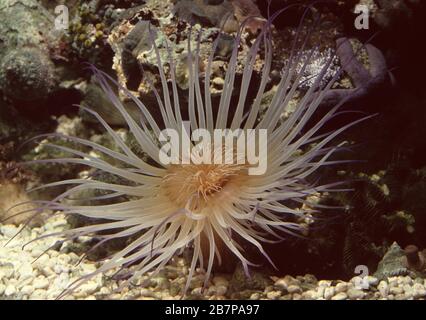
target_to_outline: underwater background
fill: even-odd
[[[273,46],[271,75],[262,99],[261,110],[267,110],[280,80],[280,70],[289,62],[294,34],[309,35],[306,52],[317,45],[316,55],[304,71],[302,84],[296,91],[302,96],[326,62],[336,50],[336,39],[348,38],[354,51],[338,53],[331,66],[334,71],[344,64],[344,72],[333,87],[339,97],[348,98],[341,110],[349,112],[326,123],[322,133],[335,130],[363,115],[376,115],[339,135],[335,144],[344,143],[345,148],[336,154],[335,160],[358,160],[320,168],[308,179],[325,183],[346,180],[349,192],[319,192],[308,197],[322,209],[296,221],[305,228],[299,236],[285,235],[279,243],[267,243],[263,246],[276,267],[272,267],[250,244],[241,244],[246,254],[258,266],[250,268],[250,278],[237,258],[226,256],[221,266],[215,266],[204,291],[205,270],[197,267],[185,295],[185,299],[281,299],[285,300],[316,299],[336,300],[357,299],[425,299],[426,295],[426,96],[425,84],[426,64],[422,47],[422,35],[426,30],[426,5],[424,1],[406,0],[301,1],[281,0],[118,0],[68,1],[0,0],[0,299],[55,299],[73,282],[91,272],[95,274],[64,299],[179,299],[188,277],[191,261],[192,245],[172,259],[154,276],[148,272],[122,287],[134,266],[128,265],[117,274],[117,270],[96,273],[102,261],[130,244],[133,236],[119,238],[101,245],[101,237],[78,236],[69,241],[62,241],[61,233],[70,229],[97,224],[102,220],[76,215],[65,216],[48,211],[38,212],[36,207],[66,191],[66,185],[40,189],[41,185],[61,180],[94,178],[111,183],[122,183],[119,177],[79,164],[37,162],[21,165],[28,161],[67,157],[67,151],[48,147],[47,143],[53,141],[89,154],[90,148],[41,136],[51,132],[83,138],[114,150],[114,142],[96,119],[75,105],[81,105],[97,112],[141,159],[147,156],[128,129],[126,122],[96,82],[89,66],[94,66],[109,75],[144,103],[156,119],[161,117],[156,97],[151,85],[162,91],[156,53],[150,46],[150,25],[157,29],[155,42],[171,41],[174,47],[160,46],[159,55],[166,60],[171,49],[176,68],[176,84],[181,92],[187,92],[190,84],[187,63],[188,29],[204,30],[200,45],[200,71],[206,70],[210,45],[219,37],[212,66],[211,94],[220,96],[224,86],[228,61],[234,49],[234,37],[245,18],[254,17],[246,26],[241,52],[246,52],[269,16],[284,8],[289,8],[274,19],[271,35]],[[260,54],[248,95],[253,100],[260,82],[262,58]],[[117,94],[128,113],[139,121],[138,106],[123,94]],[[89,198],[106,196],[93,190],[81,195],[80,205],[95,205],[97,201]],[[307,5],[311,5],[317,19],[308,17],[301,28],[300,22]],[[280,119],[284,121],[293,113],[296,102],[290,102]],[[238,60],[236,87],[241,84],[244,60]],[[357,27],[357,20],[367,8],[368,26]],[[307,126],[313,126],[321,117],[321,112],[312,116]],[[372,56],[363,46],[366,42],[374,47],[376,55]],[[335,102],[332,97],[324,102],[324,108]],[[296,209],[301,203],[290,203]],[[187,103],[184,93],[182,104]]]

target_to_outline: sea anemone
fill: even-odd
[[[184,107],[180,104],[173,58],[169,57],[169,78],[166,74],[156,43],[152,40],[152,49],[156,52],[163,96],[153,88],[162,117],[162,123],[157,123],[144,103],[106,74],[92,67],[99,84],[126,122],[131,133],[146,155],[146,160],[138,156],[98,113],[85,107],[81,107],[96,118],[116,144],[118,151],[81,138],[54,134],[44,136],[60,138],[88,147],[105,156],[100,157],[65,146],[51,143],[45,144],[76,156],[67,158],[28,161],[28,163],[60,163],[84,165],[120,177],[129,183],[118,184],[99,181],[93,178],[64,180],[48,184],[43,187],[73,186],[51,201],[39,201],[41,208],[70,215],[74,214],[96,219],[104,219],[99,223],[75,228],[61,233],[66,239],[71,240],[83,235],[96,237],[101,240],[96,247],[114,239],[132,236],[132,242],[105,260],[97,270],[72,283],[63,294],[68,294],[89,278],[97,274],[131,265],[135,268],[128,282],[149,271],[158,272],[178,253],[188,247],[192,247],[192,258],[184,294],[188,288],[196,267],[205,268],[205,286],[215,263],[221,263],[221,253],[228,250],[239,259],[248,275],[251,263],[244,254],[242,242],[246,242],[257,249],[272,264],[262,245],[265,242],[281,240],[285,234],[298,235],[302,228],[292,217],[302,217],[310,209],[294,209],[286,203],[290,200],[304,204],[308,196],[318,192],[335,191],[341,182],[323,185],[310,184],[305,180],[320,167],[339,162],[328,158],[341,146],[329,146],[329,142],[360,119],[329,133],[319,131],[328,121],[337,115],[337,111],[344,101],[325,111],[317,122],[307,127],[308,122],[319,107],[324,96],[339,77],[339,72],[324,86],[324,77],[334,57],[327,62],[291,115],[283,121],[280,116],[293,99],[312,56],[317,48],[313,48],[308,55],[302,55],[307,41],[295,40],[291,55],[281,73],[281,79],[265,113],[260,117],[262,99],[269,81],[272,62],[271,16],[249,49],[243,68],[241,86],[235,86],[240,42],[244,28],[244,22],[235,39],[235,44],[228,64],[219,106],[213,106],[210,90],[210,79],[215,48],[217,41],[213,43],[211,53],[205,69],[204,84],[200,81],[199,66],[200,33],[195,48],[191,48],[191,39],[188,40],[188,68],[189,76],[188,105]],[[192,144],[191,154],[196,156],[187,164],[179,152],[176,162],[165,164],[160,157],[165,155],[160,137],[164,128],[175,130],[180,140],[190,133],[182,128],[183,120],[189,120],[190,130],[205,129],[213,136],[215,129],[230,129],[225,137],[238,131],[237,137],[249,136],[249,130],[254,130],[256,138],[264,130],[267,142],[265,150],[253,140],[247,139],[247,148],[255,146],[259,162],[266,163],[264,172],[252,175],[253,163],[247,163],[247,155],[234,145],[229,149],[226,144],[219,147],[204,139],[196,146]],[[89,190],[107,191],[96,200],[120,198],[126,194],[128,200],[111,204],[73,205],[63,200],[71,195]],[[139,107],[141,115],[139,122],[131,116],[111,87],[112,82]],[[249,86],[259,54],[264,56],[259,86],[253,101],[247,101]],[[206,163],[196,157],[212,150],[226,161]],[[238,103],[231,106],[231,97],[239,88]],[[170,151],[182,151],[183,147],[172,147]],[[183,119],[183,115],[186,108],[188,112],[188,119]]]

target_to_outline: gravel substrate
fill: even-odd
[[[69,244],[60,245],[42,255],[44,251],[57,242],[61,238],[49,237],[27,244],[31,240],[44,234],[65,230],[68,226],[67,221],[59,215],[49,219],[41,228],[26,228],[6,246],[6,242],[17,233],[20,228],[12,225],[0,225],[0,299],[55,299],[72,281],[97,269],[97,263],[85,261],[78,264],[79,256],[70,250]],[[355,286],[361,278],[356,277],[347,282],[336,280],[318,280],[312,275],[294,277],[286,276],[281,278],[271,277],[271,283],[262,290],[257,289],[238,292],[232,290],[231,275],[214,275],[203,294],[201,289],[204,277],[202,270],[197,270],[190,287],[188,298],[227,299],[232,298],[284,300],[316,299],[335,300],[358,299],[426,299],[426,279],[413,279],[407,276],[392,277],[381,281],[371,276],[367,278],[369,288],[363,289]],[[65,299],[179,299],[181,290],[185,283],[188,270],[183,259],[176,258],[156,276],[147,274],[139,279],[137,283],[131,284],[120,292],[116,290],[122,280],[115,280],[110,277],[116,270],[104,275],[98,275],[88,281]]]

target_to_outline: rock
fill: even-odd
[[[6,51],[0,59],[0,86],[7,97],[21,101],[32,101],[47,98],[47,96],[57,84],[57,78],[55,67],[51,59],[50,53],[59,47],[60,37],[60,33],[55,30],[54,21],[54,17],[35,0],[4,0],[0,9],[0,33],[2,37],[0,45],[5,45]]]
[[[258,271],[251,270],[250,275],[252,277],[247,277],[245,273],[241,263],[239,263],[236,268],[229,283],[229,288],[230,292],[240,292],[246,290],[264,290],[268,286],[272,284],[272,280],[264,274]]]
[[[388,250],[378,265],[377,271],[375,272],[373,276],[378,279],[381,280],[391,277],[401,275],[406,275],[408,272],[405,261],[406,261],[405,253],[399,246],[395,241]]]
[[[11,50],[4,57],[0,66],[0,82],[4,92],[7,96],[16,100],[37,100],[45,98],[51,93],[56,84],[55,68],[52,62],[45,53],[36,48],[30,47],[25,47],[18,50]]]

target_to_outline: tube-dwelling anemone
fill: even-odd
[[[280,240],[283,234],[298,234],[301,227],[288,217],[303,215],[306,211],[289,207],[285,201],[292,200],[304,203],[307,196],[320,191],[335,191],[338,184],[310,185],[305,180],[320,167],[337,163],[328,159],[340,146],[329,146],[329,142],[358,120],[327,134],[318,132],[326,122],[336,115],[341,103],[327,110],[317,123],[306,129],[307,124],[338,77],[338,73],[324,86],[324,77],[334,57],[330,58],[294,111],[285,121],[280,121],[280,116],[294,97],[306,68],[316,48],[312,49],[307,56],[301,54],[307,41],[296,41],[288,62],[281,72],[281,78],[269,106],[260,119],[261,102],[269,80],[272,61],[272,47],[271,30],[272,16],[253,43],[244,63],[240,87],[235,85],[239,46],[244,27],[238,32],[227,69],[219,105],[213,107],[210,86],[213,57],[217,41],[213,43],[211,53],[205,69],[204,76],[200,76],[198,68],[200,36],[194,49],[188,40],[188,69],[189,75],[188,106],[181,106],[177,87],[174,60],[169,56],[170,77],[166,76],[157,46],[152,40],[152,48],[156,53],[163,94],[154,90],[162,117],[162,124],[155,121],[147,106],[106,74],[92,67],[99,84],[126,122],[129,130],[147,156],[148,160],[139,157],[96,111],[82,108],[95,117],[114,141],[119,151],[110,149],[97,143],[76,137],[53,135],[85,146],[106,156],[101,158],[61,145],[47,144],[76,156],[62,159],[36,160],[31,162],[53,162],[85,165],[120,177],[129,182],[122,184],[107,183],[92,178],[58,181],[44,186],[50,187],[70,185],[69,189],[51,201],[41,203],[43,208],[108,221],[67,230],[60,234],[71,240],[83,235],[96,235],[102,239],[97,246],[114,239],[133,236],[133,241],[121,250],[113,254],[94,272],[71,284],[64,294],[69,293],[90,277],[117,268],[134,265],[131,280],[149,271],[158,272],[178,253],[191,245],[193,254],[184,293],[187,289],[197,266],[206,270],[205,286],[215,263],[221,263],[221,252],[227,250],[238,258],[247,273],[252,263],[245,257],[241,240],[253,246],[272,263],[262,246],[263,242]],[[250,164],[165,164],[160,158],[161,145],[159,137],[163,128],[175,129],[181,137],[184,133],[181,124],[186,120],[190,121],[191,130],[202,128],[213,134],[215,129],[267,130],[267,152],[258,155],[268,165],[262,175],[249,175]],[[118,198],[126,194],[130,200],[111,204],[75,205],[62,202],[67,196],[87,190],[108,191],[98,200]],[[137,104],[141,114],[140,121],[134,120],[111,87],[111,82]],[[253,101],[247,101],[248,92],[258,54],[264,57],[259,86]],[[236,105],[230,105],[234,90],[239,98]],[[182,118],[183,108],[187,109],[188,119]],[[230,154],[240,156],[236,149],[232,149]],[[205,148],[213,150],[215,146],[209,145]],[[297,151],[308,146],[304,152]]]

